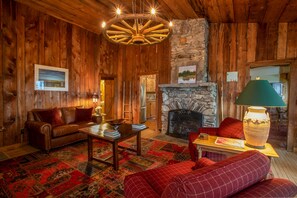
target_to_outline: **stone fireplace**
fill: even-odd
[[[166,134],[170,128],[168,124],[169,118],[169,112],[173,110],[187,110],[195,112],[201,113],[203,117],[202,122],[202,127],[212,127],[217,126],[217,87],[216,83],[208,82],[203,82],[195,84],[165,84],[159,85],[160,89],[162,93],[162,112],[161,116],[162,126],[162,133]],[[189,128],[190,129],[183,128],[182,133],[186,132],[185,131],[189,132],[193,129]],[[188,118],[182,118],[182,120],[186,120]],[[179,136],[175,134],[174,137]],[[200,121],[197,119],[197,123]],[[188,116],[187,114],[184,115]]]
[[[209,30],[207,20],[199,18],[201,19],[178,20],[174,20],[173,32],[170,39],[171,49],[171,84],[165,84],[159,85],[162,95],[162,112],[161,116],[162,126],[162,132],[176,137],[181,136],[186,139],[188,132],[195,130],[202,126],[204,127],[208,126],[212,127],[217,126],[217,84],[212,82],[208,82],[207,55],[208,38]],[[178,71],[180,66],[188,66],[191,65],[196,65],[196,83],[190,84],[177,84],[178,80]],[[178,114],[177,117],[173,119],[173,121],[180,120],[180,124],[171,123],[171,115],[168,113],[173,111],[182,112],[187,112]],[[197,113],[201,115],[202,119],[193,117],[188,115]]]

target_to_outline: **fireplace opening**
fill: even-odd
[[[184,109],[178,109],[176,110],[170,110],[168,113],[168,124],[167,135],[175,137],[184,139],[188,139],[188,134],[189,132],[198,131],[198,129],[202,127],[203,119],[203,115],[202,113]]]

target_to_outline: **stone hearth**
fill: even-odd
[[[203,120],[202,127],[213,127],[217,126],[217,87],[216,83],[208,82],[202,82],[197,84],[163,84],[159,86],[162,92],[162,112],[161,116],[162,126],[162,133],[165,134],[168,128],[168,112],[171,110],[184,109],[202,113],[203,115]]]

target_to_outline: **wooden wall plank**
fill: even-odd
[[[257,37],[257,41],[256,56],[256,60],[259,61],[263,60],[267,60],[267,56],[266,43],[267,40],[266,35],[267,24],[259,24],[258,28]]]
[[[287,58],[296,58],[297,56],[297,36],[296,38],[297,32],[297,23],[289,23],[288,26],[287,44],[286,57]]]
[[[21,14],[21,12],[18,12],[19,8],[18,6],[17,9],[17,19],[16,17],[17,23],[17,69],[17,100],[17,129],[22,129],[24,128],[24,124],[26,120],[26,114],[23,112],[27,112],[26,105],[23,105],[23,101],[24,102],[26,97],[25,94],[25,67],[24,63],[25,55],[25,19]],[[23,138],[20,140],[17,141],[19,142],[26,142],[27,140],[27,134],[22,135],[24,136],[18,136],[18,138]],[[0,92],[1,94],[1,89]]]
[[[212,23],[214,24],[210,24],[210,28],[209,33],[210,31],[209,38],[209,48],[208,59],[209,57],[208,66],[208,71],[209,81],[216,82],[217,78],[217,69],[216,58],[217,50],[218,36],[219,24],[217,23]]]
[[[4,111],[2,110],[0,112],[0,147],[4,146],[3,145],[3,141],[4,127]],[[2,0],[0,0],[0,31],[0,46],[3,46],[3,31],[2,27],[3,27],[2,23],[3,19],[3,14],[2,9],[3,11],[3,5]],[[4,108],[3,97],[3,77],[3,70],[1,65],[0,72],[0,108],[3,109]],[[4,48],[0,47],[0,64],[3,65],[3,49]]]
[[[258,24],[256,23],[250,23],[248,24],[247,41],[247,61],[249,62],[253,62],[256,60],[256,56],[257,38],[257,30]]]
[[[285,59],[286,57],[287,40],[287,33],[288,27],[288,23],[279,23],[278,34],[277,52],[277,59]]]
[[[231,27],[229,40],[230,44],[230,60],[229,71],[237,71],[237,25],[235,24],[230,24]],[[227,117],[227,115],[231,117],[236,117],[236,105],[234,104],[235,100],[235,98],[237,95],[237,82],[229,82],[229,90],[227,94],[229,94],[230,98],[229,104],[230,110],[226,115]]]
[[[267,48],[266,46],[267,54],[267,60],[273,60],[277,58],[277,48],[278,30],[278,24],[276,23],[269,23],[268,27],[267,32],[266,34],[268,35],[267,38]]]
[[[225,112],[221,111],[222,108],[224,108],[224,101],[225,97],[224,92],[224,72],[223,68],[224,50],[224,28],[225,24],[221,24],[219,27],[218,40],[217,52],[216,56],[217,56],[216,62],[217,68],[217,81],[218,87],[221,89],[218,89],[218,107],[221,107],[220,111],[219,109],[219,113],[218,115],[220,121],[224,117],[223,113]]]
[[[67,33],[68,25],[66,22],[60,21],[59,26],[59,36],[60,40],[59,45],[59,66],[62,68],[68,68],[68,61],[67,54],[68,56],[67,49],[67,40],[71,40],[67,38],[71,38],[72,37],[67,37]],[[68,105],[67,100],[67,92],[59,92],[60,97],[59,106],[66,106]]]
[[[17,117],[16,112],[17,114],[17,68],[16,61],[17,59],[16,54],[17,50],[16,46],[17,44],[15,26],[15,20],[16,18],[14,6],[14,2],[10,1],[3,1],[3,19],[2,24],[3,42],[2,46],[3,50],[3,59],[2,63],[3,73],[3,103],[5,104],[3,107],[4,114],[3,115],[4,126],[5,128],[3,140],[3,145],[10,145],[18,141],[20,136],[20,132],[17,128],[17,122],[16,124]]]
[[[297,91],[296,87],[297,83],[297,62],[296,60],[291,64],[290,69],[290,81],[289,94],[290,96],[288,106],[288,114],[289,120],[287,142],[287,150],[290,151],[294,151],[294,147],[296,147],[297,145],[297,130],[296,132],[297,124]]]

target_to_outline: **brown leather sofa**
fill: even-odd
[[[62,108],[44,109],[34,109],[28,112],[27,116],[27,120],[25,124],[25,129],[28,134],[29,141],[30,145],[44,150],[48,153],[51,149],[63,146],[68,144],[87,139],[87,135],[82,133],[78,132],[78,129],[96,124],[98,124],[91,120],[96,120],[92,115],[92,108],[70,107],[60,107]]]

